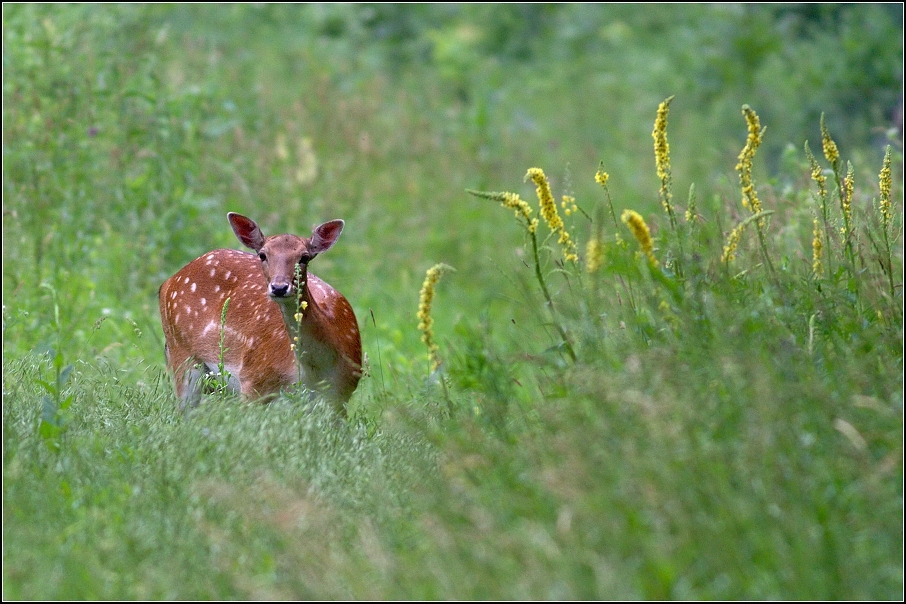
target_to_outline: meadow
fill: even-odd
[[[3,599],[903,599],[903,290],[902,6],[898,5],[280,5],[3,5]],[[250,216],[269,232],[307,233],[314,224],[341,217],[347,225],[337,245],[313,261],[310,270],[345,294],[358,316],[368,370],[349,404],[348,419],[294,391],[265,406],[216,393],[182,413],[165,369],[156,291],[166,278],[208,249],[241,247],[226,222],[230,210]]]

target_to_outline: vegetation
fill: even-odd
[[[18,599],[901,599],[903,590],[902,7],[898,5],[665,6],[597,5],[19,5],[3,7],[3,596]],[[360,320],[368,372],[351,402],[349,421],[293,392],[264,407],[216,393],[183,415],[165,371],[156,295],[162,280],[208,249],[235,246],[226,211],[251,215],[271,232],[297,232],[334,217],[347,220],[343,239],[310,267],[348,297]]]

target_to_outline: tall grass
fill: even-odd
[[[776,41],[766,11],[697,7],[654,14],[616,6],[602,18],[593,7],[265,7],[4,5],[3,328],[3,591],[9,599],[900,599],[903,587],[902,145],[895,136],[882,148],[847,143],[878,138],[840,121],[839,107],[793,106],[789,98],[834,99],[826,90],[797,96],[792,81],[824,63],[782,64],[782,56],[829,56],[802,37]],[[352,401],[349,421],[290,393],[267,406],[253,406],[217,392],[192,411],[181,413],[164,366],[155,295],[160,283],[196,255],[234,242],[224,215],[230,210],[252,212],[277,233],[339,217],[348,223],[344,237],[315,270],[350,299],[360,319],[368,371]],[[721,56],[679,54],[684,70],[664,62],[651,40],[683,47],[723,32],[746,71],[733,72]],[[878,8],[835,11],[846,40],[860,41],[859,24],[880,23]],[[790,84],[767,103],[737,94],[773,76]],[[716,67],[727,76],[724,93],[678,75]],[[782,139],[809,117],[808,136]],[[732,101],[732,129],[718,127]],[[747,43],[733,25],[745,16]],[[439,266],[455,266],[438,284]]]

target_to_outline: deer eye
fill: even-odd
[[[302,265],[306,265],[313,259],[313,255],[307,254],[303,254],[300,258],[298,262],[298,264]]]
[[[267,256],[265,252],[261,251],[258,255],[259,259],[263,262],[266,262],[267,260]]]

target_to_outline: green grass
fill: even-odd
[[[902,73],[902,18],[879,6],[800,7],[464,6],[10,6],[3,10],[3,596],[12,599],[901,599],[903,590],[902,144],[886,115],[897,101]],[[352,399],[348,422],[291,394],[263,407],[218,394],[184,416],[165,372],[156,293],[164,278],[214,247],[236,247],[225,212],[249,214],[269,232],[299,232],[332,217],[347,220],[343,238],[311,268],[346,295],[358,315],[370,372]],[[466,191],[517,192],[539,218],[533,183],[521,180],[531,166],[545,169],[555,197],[574,196],[578,211],[560,214],[581,258],[573,264],[542,219],[536,257],[524,224],[497,202]],[[753,213],[742,206],[737,157],[747,140],[741,105],[754,107],[767,129],[750,173],[767,222],[748,221],[732,263],[721,260],[729,233]],[[662,206],[651,136],[657,105],[670,95],[669,136],[675,227]],[[434,373],[416,318],[425,271],[439,262],[455,267],[436,286],[431,313],[441,370]],[[879,208],[879,173],[887,143],[891,144],[892,220],[886,228]],[[654,266],[620,218],[626,208],[639,212],[652,231]],[[848,161],[855,177],[848,245],[839,195]],[[832,167],[822,153],[821,112],[843,158]],[[806,140],[828,182],[821,198],[803,144]],[[822,273],[813,271],[814,219],[823,237]],[[600,266],[589,266],[588,239],[599,240]],[[684,218],[695,183],[696,219]],[[606,191],[593,178],[598,168],[610,174]]]

